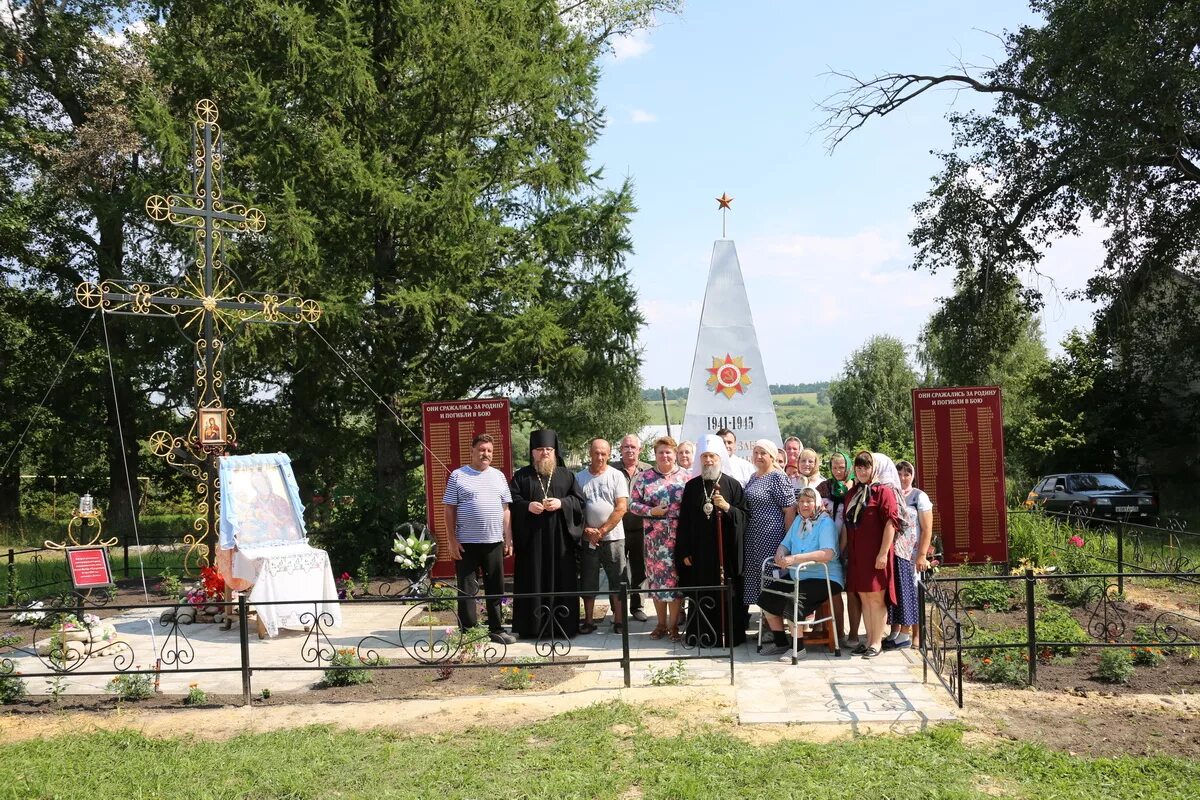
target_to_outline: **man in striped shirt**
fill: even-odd
[[[450,555],[455,562],[459,591],[458,614],[461,630],[468,630],[477,624],[476,596],[478,589],[476,571],[482,568],[487,599],[486,608],[491,641],[507,645],[516,642],[515,637],[502,628],[501,599],[504,590],[503,559],[512,553],[511,519],[509,505],[512,500],[508,481],[500,470],[491,467],[494,441],[489,434],[478,434],[472,441],[470,464],[455,470],[449,477],[443,499],[445,507]]]

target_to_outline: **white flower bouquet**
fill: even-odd
[[[419,533],[410,533],[406,536],[397,532],[392,548],[395,563],[403,570],[423,571],[432,559],[436,558],[436,543],[428,538],[426,532],[423,528]]]

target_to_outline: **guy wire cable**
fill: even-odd
[[[105,316],[101,315],[105,342],[107,359],[114,400],[114,410],[118,431],[118,436],[123,463],[126,475],[126,481],[131,513],[131,517],[138,557],[139,571],[143,588],[144,600],[149,603],[148,589],[145,572],[142,549],[137,523],[137,512],[132,493],[132,485],[126,449],[123,434],[123,428],[120,412],[120,407]],[[154,654],[157,656],[158,650],[153,621],[147,618]]]
[[[307,322],[308,326],[375,398],[378,402],[386,408],[392,415],[421,445],[424,450],[428,452],[433,459],[448,472],[452,471],[426,444],[424,440],[411,429],[396,412],[368,383],[322,335],[312,323]]]
[[[4,473],[15,455],[32,425],[38,413],[43,407],[50,393],[54,389],[64,370],[66,365],[74,355],[83,337],[86,333],[99,310],[97,310],[89,317],[81,333],[75,342],[69,354],[60,366],[58,371],[26,425],[13,449],[0,470],[0,474]]]

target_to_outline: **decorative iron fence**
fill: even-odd
[[[1200,532],[1189,531],[1176,520],[1166,527],[1147,525],[1118,518],[1110,519],[1073,513],[1053,512],[1042,509],[1023,509],[1009,511],[1010,520],[1024,515],[1043,518],[1051,523],[1053,534],[1053,545],[1056,549],[1067,550],[1071,537],[1081,535],[1098,540],[1095,552],[1090,553],[1091,557],[1115,567],[1118,590],[1123,593],[1125,580],[1131,575],[1150,573],[1181,574],[1180,580],[1200,584]]]
[[[223,645],[238,645],[237,665],[205,663],[192,639],[198,631],[215,629],[186,623],[188,603],[108,604],[103,610],[111,616],[99,621],[89,617],[102,605],[80,597],[65,605],[40,609],[41,618],[0,638],[0,676],[26,679],[86,676],[240,673],[243,703],[250,704],[254,674],[309,672],[329,673],[350,670],[418,670],[448,666],[469,669],[530,666],[529,656],[511,655],[509,645],[489,638],[485,629],[460,630],[457,611],[445,611],[436,623],[428,605],[436,599],[456,603],[464,597],[456,593],[435,598],[429,590],[439,585],[427,583],[413,590],[384,582],[362,599],[348,601],[392,609],[389,633],[377,630],[350,637],[334,628],[334,617],[326,600],[255,602],[255,608],[284,607],[305,628],[304,636],[292,639],[298,644],[294,659],[284,664],[257,661],[251,644],[250,605],[244,595],[228,603],[217,603],[230,622],[215,637],[228,633]],[[728,663],[731,686],[734,680],[735,652],[722,637],[723,626],[733,619],[733,597],[729,587],[709,586],[674,590],[685,602],[680,641],[664,643],[670,651],[643,654],[632,649],[628,624],[622,627],[620,654],[610,656],[588,653],[587,664],[621,664],[626,688],[630,685],[633,664],[666,661],[715,660]],[[539,594],[506,594],[465,598],[480,603],[498,597],[504,602],[531,599],[537,602],[538,634],[520,644],[530,644],[538,664],[576,663],[578,639],[566,635],[562,619],[578,611]],[[145,621],[153,633],[153,652],[140,651],[117,635],[106,640],[103,623],[116,621],[127,629]],[[576,593],[579,597],[619,596],[627,609],[630,589],[624,584],[615,591]],[[8,620],[29,610],[17,607],[0,609],[0,619]],[[93,622],[101,633],[98,639],[87,622]],[[215,636],[203,637],[208,646]]]
[[[72,590],[62,551],[42,546],[0,550],[3,568],[3,589],[0,594],[5,605],[14,606],[30,600],[53,598]],[[158,578],[168,573],[184,574],[187,547],[173,538],[162,537],[153,539],[145,538],[140,548],[127,541],[111,549],[120,553],[119,561],[114,551],[113,571],[122,577],[131,578],[144,574],[149,578]]]
[[[922,627],[919,651],[922,657],[923,681],[928,682],[930,669],[955,701],[959,708],[963,708],[963,628],[942,586],[923,580],[918,587],[918,602]]]
[[[1124,597],[1124,581],[1131,577],[1127,572],[1037,573],[1027,568],[1022,575],[979,575],[929,578],[918,587],[923,632],[919,645],[927,681],[931,669],[959,706],[963,706],[963,685],[966,657],[981,652],[1011,651],[1021,653],[1026,665],[1026,684],[1036,686],[1038,664],[1047,654],[1084,648],[1200,648],[1200,600],[1193,611],[1189,608],[1169,609],[1148,607],[1147,624],[1131,624],[1135,605]],[[1008,595],[1021,598],[1014,605],[1024,607],[1025,638],[1006,641],[981,641],[981,628],[973,613],[973,604],[967,600],[974,586],[991,584],[1012,588]],[[1043,594],[1050,583],[1082,582],[1078,606],[1086,623],[1079,626],[1083,634],[1068,641],[1040,636],[1038,627],[1039,615],[1048,606]],[[1141,567],[1137,578],[1195,583],[1198,577],[1195,572],[1160,572]]]

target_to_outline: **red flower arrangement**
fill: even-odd
[[[216,568],[212,566],[201,568],[201,582],[205,595],[211,600],[223,597],[225,590],[225,581]]]

